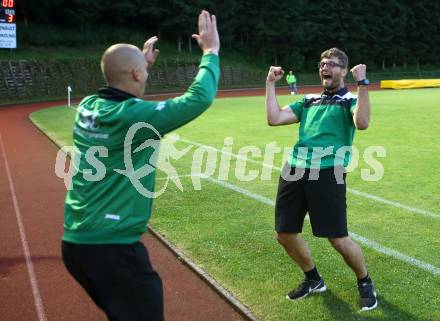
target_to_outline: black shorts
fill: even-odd
[[[95,303],[106,313],[108,320],[113,321],[163,321],[163,293],[162,282],[158,274],[153,269],[150,263],[148,253],[144,245],[140,241],[133,244],[110,244],[94,245],[76,244],[62,241],[62,257],[67,270],[86,291]]]
[[[317,170],[291,168],[289,164],[286,164],[282,171],[279,181],[275,210],[275,228],[278,233],[301,233],[306,213],[309,212],[313,235],[318,237],[335,238],[348,236],[346,208],[346,174],[343,167],[330,168]],[[292,175],[288,180],[286,175]],[[304,174],[301,178],[301,170]],[[315,177],[319,172],[319,178]]]

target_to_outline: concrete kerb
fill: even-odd
[[[216,280],[205,271],[198,266],[182,252],[162,235],[149,225],[148,229],[154,237],[155,237],[163,244],[181,261],[189,268],[195,273],[206,283],[214,290],[239,313],[246,318],[251,321],[260,321],[255,315],[230,292],[216,281]]]

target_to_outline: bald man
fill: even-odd
[[[199,17],[199,33],[193,35],[203,52],[198,74],[192,84],[184,95],[161,102],[144,101],[143,97],[149,69],[154,63],[159,53],[154,47],[158,37],[152,37],[146,41],[142,50],[130,44],[116,44],[106,49],[101,61],[101,69],[108,85],[99,90],[97,94],[86,97],[79,104],[73,132],[73,140],[77,153],[74,161],[77,172],[73,177],[65,202],[64,234],[62,240],[62,257],[66,268],[92,299],[106,314],[109,320],[138,321],[163,321],[163,293],[161,279],[150,263],[147,250],[140,240],[151,214],[158,143],[163,135],[185,124],[200,115],[211,105],[216,94],[219,75],[219,62],[218,53],[220,45],[215,17],[203,10]]]

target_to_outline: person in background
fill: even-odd
[[[293,95],[297,94],[296,78],[292,70],[290,70],[288,75],[286,76],[286,80],[289,86],[289,88],[292,96]]]

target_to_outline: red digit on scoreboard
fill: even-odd
[[[7,22],[11,23],[14,22],[14,16],[10,14],[8,14],[7,17]]]
[[[2,0],[2,7],[9,8],[14,8],[15,3],[14,0]]]

